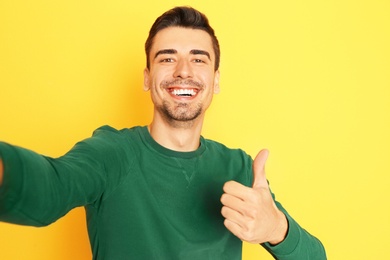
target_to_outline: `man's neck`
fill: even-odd
[[[203,118],[199,118],[190,124],[180,126],[180,124],[173,125],[166,122],[155,117],[152,122],[148,127],[150,133],[153,139],[158,143],[164,147],[172,150],[177,151],[185,152],[194,151],[199,147]]]

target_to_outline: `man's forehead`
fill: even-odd
[[[151,50],[153,56],[159,51],[165,49],[172,49],[178,52],[184,52],[191,53],[192,50],[203,50],[208,52],[213,55],[213,48],[211,36],[204,30],[188,28],[178,27],[168,27],[158,32],[153,40],[153,44]]]

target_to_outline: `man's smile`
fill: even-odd
[[[178,98],[182,100],[187,100],[195,98],[197,95],[204,87],[202,83],[194,80],[192,79],[174,79],[174,80],[162,82],[161,86],[174,98]]]
[[[199,91],[199,89],[193,88],[181,88],[173,87],[171,88],[167,88],[167,90],[171,95],[179,97],[192,97],[196,96]]]

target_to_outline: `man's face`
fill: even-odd
[[[158,32],[155,37],[149,56],[150,64],[150,68],[144,70],[144,90],[150,90],[153,103],[155,107],[155,112],[170,123],[189,122],[199,117],[203,118],[205,110],[208,108],[212,100],[213,94],[219,92],[219,71],[214,71],[215,55],[213,50],[211,37],[206,32],[202,30],[177,27],[169,27]]]

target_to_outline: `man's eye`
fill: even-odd
[[[169,63],[175,61],[171,58],[166,58],[164,59],[163,59],[159,62],[165,63]]]
[[[201,59],[195,59],[194,62],[197,63],[203,63],[205,62]]]

